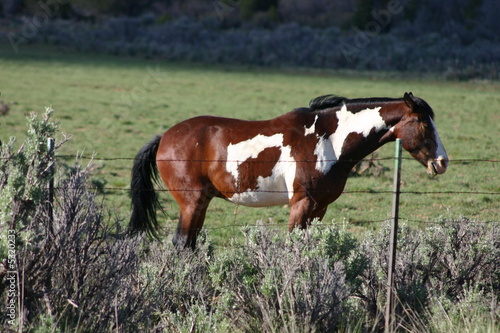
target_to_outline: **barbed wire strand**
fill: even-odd
[[[417,195],[428,194],[460,194],[483,195],[500,195],[500,192],[472,191],[400,191],[401,194],[413,194]],[[390,194],[395,192],[391,190],[377,190],[367,189],[365,190],[347,190],[342,192],[342,194],[355,194],[359,193],[372,194]],[[290,191],[282,190],[258,190],[252,192],[257,193],[274,193],[278,194],[295,193],[319,193],[319,191],[303,190]],[[134,189],[134,191],[145,191],[168,192],[199,192],[204,190],[202,189]],[[126,187],[123,188],[119,187],[92,187],[90,186],[86,189],[93,191],[103,192],[108,191],[130,191],[133,189]],[[223,194],[238,194],[246,191],[223,191]],[[75,189],[77,188],[65,187],[54,187],[58,190],[67,189]]]
[[[204,224],[203,229],[212,230],[218,230],[222,229],[251,227],[255,228],[262,227],[267,227],[282,228],[288,230],[288,226],[287,222],[274,222],[272,223],[266,222],[254,223],[222,225],[215,226],[205,225]],[[349,225],[372,224],[390,222],[391,218],[375,220],[359,220],[353,221],[331,222],[317,222],[313,224],[316,227],[325,227],[333,225],[340,225],[345,226]],[[401,217],[398,219],[402,222],[406,222],[429,225],[448,223],[454,223],[461,222],[458,220],[440,220],[434,221],[418,220]],[[473,220],[468,219],[466,223],[479,224],[491,224],[500,223],[500,220],[489,220],[485,221]],[[161,230],[176,230],[178,226],[162,226]]]

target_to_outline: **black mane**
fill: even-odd
[[[345,103],[349,100],[345,97],[344,97],[333,95],[322,95],[324,96],[320,96],[313,99],[309,102],[309,108],[311,111],[322,110],[324,109],[336,107]]]
[[[405,100],[405,103],[409,103],[403,98],[389,98],[385,97],[363,98],[348,99],[348,98],[329,94],[317,97],[311,100],[309,104],[309,108],[300,108],[301,110],[309,112],[328,109],[342,106],[343,105],[350,105],[361,104],[365,105],[378,104]],[[412,100],[414,112],[428,115],[434,120],[434,112],[427,102],[420,98],[414,96],[410,93],[408,97]],[[358,111],[350,111],[354,113]]]
[[[310,101],[309,106],[310,111],[324,110],[326,109],[340,106],[344,104],[348,105],[355,104],[369,104],[389,102],[394,101],[398,101],[403,100],[400,98],[398,99],[381,97],[383,98],[365,98],[347,99],[349,98],[333,95],[325,95],[314,98]]]

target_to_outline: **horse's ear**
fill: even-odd
[[[413,94],[410,92],[404,94],[404,101],[407,106],[413,110],[415,109],[415,102]]]

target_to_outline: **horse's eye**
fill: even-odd
[[[430,139],[426,139],[424,143],[424,148],[428,150],[429,151],[431,151],[435,149],[437,145],[435,141]]]
[[[409,151],[411,153],[409,154],[416,155],[420,152],[421,148],[416,148],[414,149],[413,149]]]

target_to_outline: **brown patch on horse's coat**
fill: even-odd
[[[236,180],[238,189],[241,192],[258,189],[258,177],[266,178],[271,176],[274,168],[281,154],[281,147],[269,147],[260,152],[256,158],[249,158],[241,163],[238,167],[238,171],[240,175],[247,175],[239,180]]]

